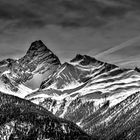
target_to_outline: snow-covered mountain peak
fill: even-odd
[[[46,47],[44,43],[40,40],[33,42],[27,52],[25,56],[18,60],[18,65],[15,67],[13,67],[19,71],[23,71],[18,73],[21,75],[22,73],[26,79],[24,77],[25,83],[28,80],[33,79],[31,78],[35,77],[33,76],[38,74],[41,75],[46,74],[44,75],[49,75],[55,71],[61,64],[59,59],[51,50]],[[37,76],[39,81],[39,77],[41,76]],[[22,79],[24,78],[22,77],[21,77]]]
[[[96,59],[96,58],[86,55],[77,54],[70,62],[70,63],[74,65],[78,65],[86,67],[92,66],[97,67],[105,65],[103,66],[107,67],[111,67],[114,68],[119,67],[113,64],[111,64],[104,62],[101,61]]]
[[[50,55],[54,55],[52,51],[48,48],[47,47],[41,40],[36,40],[38,41],[33,41],[35,42],[31,43],[31,45],[28,50],[26,54],[27,55],[31,57],[35,57],[36,55],[36,57],[43,54]],[[57,56],[58,62],[59,60]]]
[[[60,63],[60,61],[58,57],[48,48],[47,47],[41,40],[36,40],[38,41],[33,41],[35,42],[31,43],[31,45],[26,54],[23,58],[25,59],[29,58],[33,59],[31,58],[37,59],[37,58],[42,60],[43,62],[43,58],[46,62],[47,63],[54,63],[59,65]]]
[[[30,47],[28,51],[35,50],[37,50],[41,48],[46,49],[48,49],[45,45],[41,40],[37,40],[37,41],[32,42]]]
[[[46,47],[44,43],[40,40],[39,40],[32,43],[27,52],[22,58],[15,60],[10,58],[2,60],[0,63],[0,75],[2,76],[6,74],[6,78],[7,76],[9,80],[7,81],[13,81],[8,83],[8,84],[10,83],[10,86],[8,86],[9,88],[8,90],[13,92],[13,91],[10,87],[16,87],[16,91],[18,91],[18,85],[25,84],[23,85],[29,86],[29,87],[34,89],[39,87],[44,78],[47,77],[56,71],[57,71],[57,69],[61,64],[59,59],[51,50]],[[1,86],[4,85],[6,84],[1,84]],[[5,89],[5,87],[1,87],[4,89]],[[13,86],[11,86],[11,84],[12,83]]]
[[[135,68],[134,70],[138,72],[140,72],[140,68],[136,67]]]
[[[72,62],[76,62],[82,60],[84,57],[84,55],[78,54],[70,61]]]

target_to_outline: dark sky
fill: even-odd
[[[0,58],[14,57],[15,58],[20,57],[25,54],[26,51],[29,47],[32,41],[39,40],[41,39],[48,47],[50,49],[63,61],[67,61],[74,57],[77,53],[88,54],[92,56],[96,56],[98,59],[106,61],[112,63],[118,64],[122,66],[127,65],[140,65],[140,0],[0,0]]]

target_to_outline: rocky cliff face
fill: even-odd
[[[25,79],[24,80],[23,82],[27,82],[26,81],[31,79],[36,74],[41,74],[48,73],[48,75],[50,75],[56,71],[57,67],[59,67],[61,64],[57,56],[43,44],[43,42],[39,40],[32,43],[30,47],[25,56],[18,60],[18,64],[20,64],[16,67],[12,69],[16,70],[14,69],[18,70],[15,72],[18,73],[18,71],[20,75],[19,78],[21,80]],[[22,70],[22,74],[21,76],[21,72]]]

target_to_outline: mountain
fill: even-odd
[[[11,59],[6,59],[2,61],[0,61],[0,91],[5,93],[10,94],[24,98],[25,96],[26,95],[32,92],[33,92],[33,90],[29,88],[22,83],[17,83],[19,82],[15,80],[16,76],[13,72],[12,74],[12,70],[11,72],[9,66],[11,63],[15,63],[15,60]]]
[[[10,58],[8,59],[2,60],[0,63],[0,83],[1,83],[0,87],[0,91],[7,93],[8,93],[21,97],[23,97],[28,94],[34,91],[32,90],[31,89],[31,85],[40,85],[43,79],[43,77],[46,77],[56,71],[56,70],[61,64],[58,58],[52,51],[47,48],[41,40],[40,40],[32,43],[25,56],[17,60],[11,59]],[[6,82],[6,86],[5,84]]]
[[[39,40],[32,43],[25,56],[17,60],[11,59],[6,59],[0,62],[0,91],[4,92],[5,94],[0,92],[1,104],[1,117],[0,131],[2,138],[6,137],[10,139],[32,139],[34,134],[34,140],[38,139],[42,140],[49,139],[57,140],[61,139],[80,140],[88,140],[92,139],[99,140],[133,140],[140,139],[140,135],[139,131],[140,113],[140,71],[138,67],[134,69],[122,68],[116,65],[103,62],[91,56],[78,54],[69,62],[61,63],[58,57],[50,50],[45,46],[43,42]],[[11,94],[25,99],[22,99],[12,96],[6,94]],[[92,134],[92,138],[88,136]],[[33,85],[35,85],[35,91]]]
[[[101,73],[107,71],[111,70],[112,69],[117,67],[117,66],[101,62],[102,61],[97,61],[96,59],[85,55],[86,56],[79,55],[79,54],[71,61],[70,65],[69,63],[65,63],[58,69],[56,73],[50,77],[45,81],[43,81],[40,88],[49,87],[50,89],[50,85],[53,85],[53,89],[55,85],[55,89],[68,89],[68,87],[72,88],[76,87],[85,83],[90,79],[92,78],[92,74],[90,73],[93,73],[93,67],[99,67],[103,65]],[[76,65],[77,64],[79,65]]]
[[[51,75],[45,80],[41,84],[40,88],[36,91],[26,96],[25,99],[29,100],[33,102],[42,106],[50,111],[57,116],[72,121],[81,127],[85,131],[89,134],[93,135],[94,138],[101,139],[116,139],[124,137],[125,138],[134,140],[140,136],[136,129],[139,125],[136,128],[133,122],[138,123],[139,119],[139,114],[136,114],[136,120],[130,121],[129,120],[133,115],[132,110],[139,111],[138,107],[136,107],[139,103],[139,99],[137,99],[137,105],[134,100],[131,100],[133,96],[137,95],[136,98],[139,98],[140,84],[140,74],[137,70],[120,68],[118,66],[100,61],[92,57],[85,55],[81,55],[79,54],[68,63],[65,63],[60,66],[55,73]],[[120,126],[122,129],[118,130]],[[137,135],[133,136],[135,132]],[[130,123],[129,128],[127,125]],[[127,128],[131,130],[127,131]],[[137,108],[137,110],[134,109]]]
[[[25,56],[18,60],[19,65],[16,68],[16,66],[12,69],[17,69],[20,74],[21,75],[17,78],[21,81],[22,79],[25,83],[28,79],[29,80],[36,74],[42,74],[47,73],[49,75],[53,73],[57,68],[60,64],[61,65],[60,61],[57,56],[53,53],[52,52],[52,51],[47,48],[41,40],[40,40],[32,43],[30,47]],[[20,70],[21,72],[22,70],[22,76],[21,74]]]
[[[92,138],[84,132],[77,126],[73,123],[69,121],[59,118],[55,117],[52,113],[43,108],[23,99],[11,95],[7,95],[1,92],[0,93],[0,139],[3,140],[92,140]]]

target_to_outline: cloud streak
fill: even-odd
[[[140,40],[140,36],[136,36],[138,37],[135,37],[131,39],[127,40],[129,41],[124,42],[119,45],[113,47],[107,50],[100,53],[95,56],[97,58],[105,57],[105,55],[108,55],[122,49],[130,46],[131,45],[132,45],[138,41]]]

